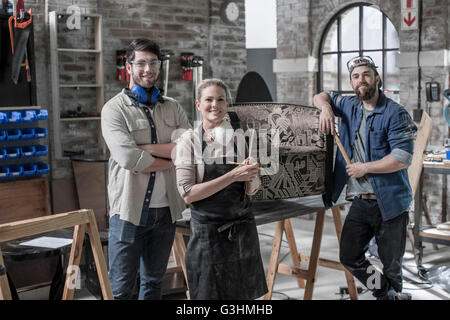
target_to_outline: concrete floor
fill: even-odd
[[[450,279],[444,279],[448,282],[447,292],[441,285],[444,281],[429,284],[417,276],[417,270],[411,248],[411,244],[408,240],[403,264],[404,286],[404,291],[412,294],[413,300],[450,300]],[[347,286],[343,272],[319,266],[313,296],[313,300],[333,300],[348,299],[348,295],[341,296],[338,288]],[[435,251],[430,243],[424,243],[424,249],[423,266],[429,270],[429,274],[434,275],[439,267],[450,268],[450,247],[441,246]],[[295,234],[297,247],[300,252],[309,255],[311,246],[315,219],[293,218],[291,221]],[[291,299],[296,300],[303,299],[304,290],[297,287],[296,279],[285,275],[277,274],[274,287],[273,300],[284,300]],[[327,211],[321,247],[320,257],[338,261],[338,244],[331,214]],[[276,223],[258,226],[261,253],[266,273],[269,263]],[[48,286],[18,294],[21,300],[45,300],[48,296]],[[291,260],[287,243],[284,238],[280,252],[280,262],[290,264]],[[90,300],[97,299],[87,290],[82,288],[75,291],[75,300]],[[374,300],[373,296],[356,280],[356,284],[365,290],[359,296],[359,300]],[[164,299],[185,299],[185,294],[164,295]],[[378,260],[373,260],[376,265]]]

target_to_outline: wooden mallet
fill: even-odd
[[[351,162],[351,161],[347,154],[341,141],[335,130],[333,131],[333,135],[336,140],[336,142],[340,151],[342,154],[348,166]]]

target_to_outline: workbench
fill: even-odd
[[[420,175],[420,179],[415,199],[414,216],[414,222],[413,233],[415,253],[415,261],[418,268],[423,268],[422,264],[423,250],[422,242],[426,242],[445,245],[450,245],[450,231],[442,230],[438,230],[436,227],[422,228],[422,216],[423,208],[422,203],[423,181],[423,174],[450,174],[450,163],[446,162],[438,163],[431,163],[423,162],[423,168]]]
[[[255,217],[256,224],[261,225],[274,222],[277,222],[267,276],[268,293],[264,297],[265,301],[271,299],[276,275],[278,273],[296,277],[299,288],[305,288],[304,299],[307,300],[312,299],[314,286],[316,281],[317,265],[344,271],[345,273],[351,299],[357,299],[357,293],[353,276],[344,268],[340,262],[319,258],[320,249],[325,217],[325,213],[327,209],[324,205],[321,195],[315,195],[306,197],[278,200],[260,200],[252,202],[252,211]],[[298,252],[292,227],[289,219],[309,214],[315,214],[316,218],[311,251],[309,256]],[[190,231],[189,226],[190,214],[189,208],[183,212],[184,219],[177,221],[177,231],[175,237],[174,248],[174,256],[176,264],[182,268],[187,282],[184,258],[186,247],[183,239],[183,235],[189,236]],[[348,202],[343,201],[338,201],[331,209],[335,225],[338,240],[336,250],[339,250],[339,243],[342,227],[340,208]],[[288,241],[293,266],[280,264],[278,260],[283,234],[284,232]],[[308,262],[308,269],[301,268],[301,262]]]

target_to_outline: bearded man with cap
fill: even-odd
[[[402,260],[405,250],[407,226],[409,219],[408,211],[412,200],[412,194],[407,169],[413,158],[414,138],[417,128],[407,111],[400,105],[384,95],[381,89],[381,79],[376,66],[371,57],[359,56],[348,61],[347,65],[354,96],[343,96],[334,92],[322,92],[314,96],[313,102],[321,111],[319,122],[321,131],[327,134],[335,130],[335,116],[341,118],[339,135],[345,150],[351,160],[347,165],[342,154],[337,152],[334,171],[334,184],[332,200],[336,202],[346,184],[346,199],[352,202],[343,227],[340,244],[340,261],[356,278],[372,292],[375,298],[382,300],[410,300],[412,295],[402,292]],[[376,238],[379,256],[383,266],[382,274],[368,261],[365,255],[372,237]]]

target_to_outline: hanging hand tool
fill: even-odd
[[[182,73],[182,77],[184,81],[192,81],[193,77],[192,78],[193,72],[193,60],[194,54],[190,52],[182,52],[181,55],[181,63]]]
[[[167,96],[168,85],[169,73],[170,57],[175,53],[170,50],[161,50],[161,57],[160,57],[163,63],[163,94]]]
[[[124,82],[126,79],[125,72],[126,74],[126,50],[117,50],[116,53],[116,80],[122,82]]]
[[[24,9],[23,0],[18,0],[17,9],[14,16],[10,17],[8,21],[11,44],[11,48],[13,56],[11,78],[16,85],[18,82],[21,67],[25,66],[27,73],[27,81],[31,82],[31,78],[27,50],[27,45],[31,29],[32,17],[32,10],[30,9],[26,13]],[[14,28],[12,23],[14,19]]]

